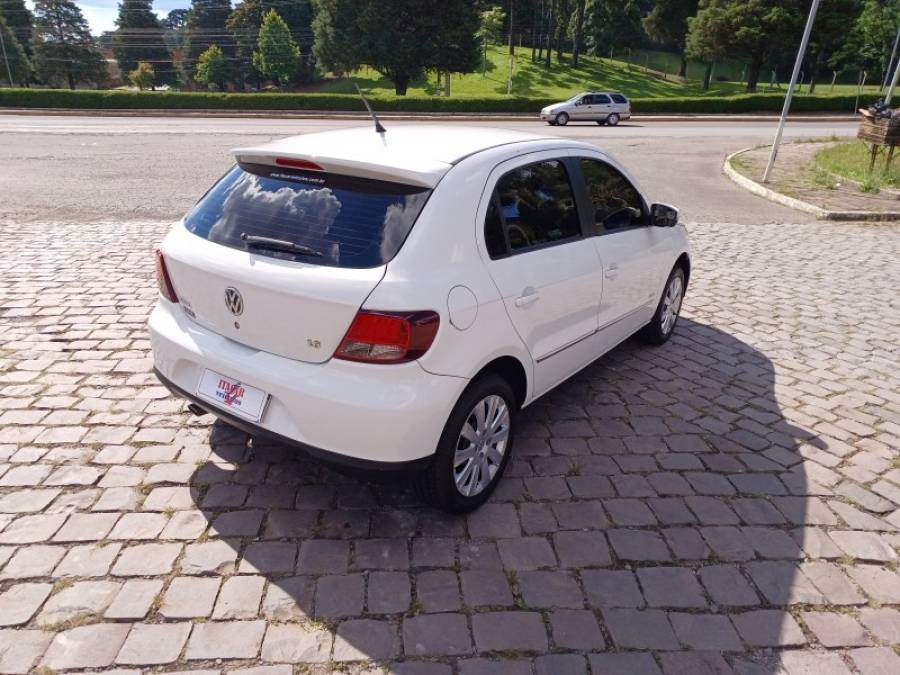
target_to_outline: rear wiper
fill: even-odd
[[[272,250],[296,253],[301,255],[319,257],[323,255],[320,251],[304,245],[284,240],[242,233],[240,237],[248,248],[262,248]]]

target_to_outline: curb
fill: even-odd
[[[67,116],[82,116],[153,117],[166,116],[196,118],[226,117],[231,118],[303,119],[327,119],[364,120],[370,119],[366,112],[354,111],[291,111],[279,110],[241,111],[217,109],[200,110],[192,109],[96,109],[58,108],[0,108],[0,114],[31,116],[44,115]],[[436,120],[447,119],[455,121],[541,121],[536,113],[465,113],[441,112],[427,113],[379,112],[379,119],[408,120]],[[726,122],[778,122],[778,114],[689,114],[645,113],[632,116],[629,121]],[[856,116],[848,114],[823,114],[819,115],[801,115],[789,117],[789,121],[801,123],[846,122],[856,121]]]
[[[725,159],[722,171],[736,184],[750,192],[773,202],[801,211],[815,215],[818,219],[837,221],[867,221],[900,220],[900,211],[879,212],[871,211],[832,211],[777,192],[739,173],[731,164],[734,157],[759,147],[755,146],[742,149],[728,155]]]

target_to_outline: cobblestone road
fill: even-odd
[[[339,672],[404,675],[741,673],[883,674],[900,672],[900,370],[900,226],[839,224],[692,227],[697,257],[683,319],[672,342],[657,350],[626,344],[525,411],[518,453],[493,501],[468,519],[448,517],[422,507],[402,485],[364,485],[283,448],[253,442],[223,426],[189,416],[151,376],[145,320],[156,295],[150,253],[166,227],[159,223],[7,224],[0,229],[0,546],[0,673],[183,671],[264,675]]]

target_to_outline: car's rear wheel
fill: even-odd
[[[612,113],[607,117],[606,121],[607,125],[611,126],[615,126],[620,122],[620,117],[617,113]]]
[[[509,460],[513,445],[518,402],[509,383],[498,375],[488,373],[477,378],[466,388],[450,415],[439,442],[434,460],[418,477],[417,488],[423,500],[445,511],[453,513],[467,513],[477,508],[488,499],[500,480]]]
[[[569,119],[569,115],[564,112],[560,112],[562,113],[557,114],[555,118],[555,124],[560,126],[564,126],[568,123]]]
[[[638,334],[639,338],[648,343],[658,345],[665,343],[672,335],[679,316],[686,286],[686,279],[684,270],[679,264],[671,272],[653,318]]]

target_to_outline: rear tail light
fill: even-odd
[[[287,167],[304,170],[320,171],[324,171],[324,168],[316,163],[309,160],[293,158],[285,158],[279,157],[275,159],[275,164],[278,166]]]
[[[386,312],[359,310],[345,336],[333,356],[339,359],[372,363],[400,363],[414,360],[424,355],[431,345],[439,327],[439,315],[432,311],[400,312]]]
[[[178,298],[171,281],[163,255],[158,248],[155,252],[155,264],[157,281],[161,295],[172,303],[178,303]]]

